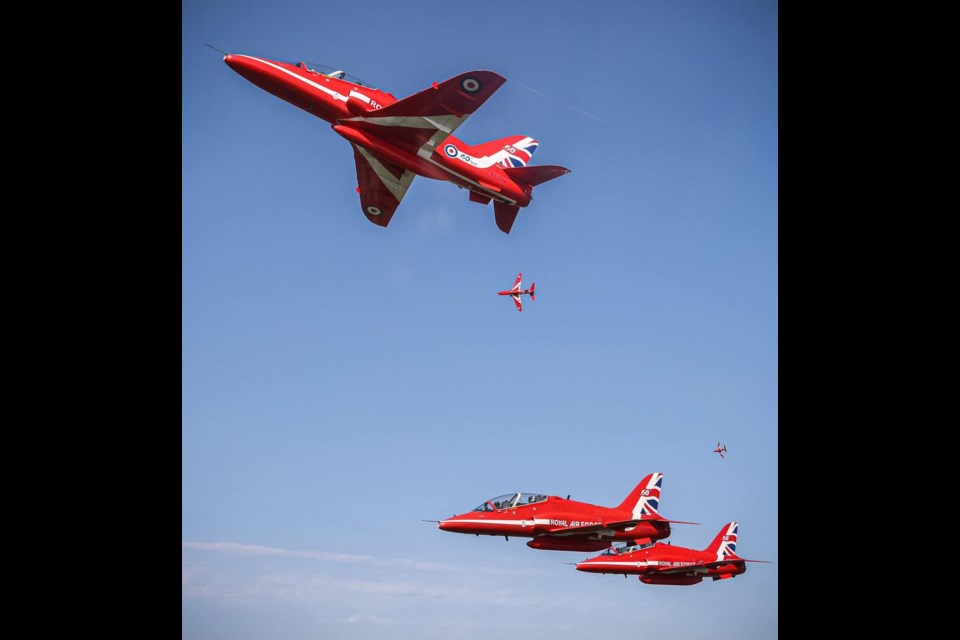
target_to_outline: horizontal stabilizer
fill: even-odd
[[[512,167],[504,168],[503,171],[509,176],[515,180],[529,185],[533,187],[571,172],[570,170],[564,167],[553,165],[542,165],[540,166]]]

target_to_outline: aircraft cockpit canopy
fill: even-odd
[[[510,493],[488,500],[473,510],[479,512],[500,510],[542,502],[546,500],[547,496],[543,494],[525,493]]]
[[[625,545],[617,547],[611,547],[602,552],[602,556],[613,556],[626,554],[654,546],[655,543],[653,541],[640,544]]]
[[[361,86],[365,86],[371,88],[375,88],[367,83],[341,70],[334,70],[330,67],[323,65],[301,61],[295,64],[295,66],[315,75],[320,75],[346,81]],[[320,71],[316,68],[325,69]]]

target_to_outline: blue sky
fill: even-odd
[[[766,639],[778,636],[778,15],[776,2],[380,2],[199,2],[182,3],[182,634],[184,638],[525,638],[652,634],[659,638]],[[416,177],[388,229],[369,224],[360,211],[352,150],[326,123],[260,90],[231,70],[205,42],[234,53],[327,64],[402,97],[470,69],[491,69],[509,79],[455,134],[471,145],[518,133],[541,141],[531,164],[560,164],[573,172],[538,187],[508,237],[495,227],[492,207],[477,205],[452,184]],[[739,521],[741,555],[771,561],[729,581],[685,587],[649,586],[631,578],[582,574],[565,564],[593,554],[534,551],[522,540],[456,535],[421,521],[465,512],[490,497],[513,491],[548,493],[613,507],[650,471],[664,472],[662,515],[703,525],[673,527],[672,544],[703,549],[726,521]],[[509,287],[519,271],[538,291],[520,314],[498,291]],[[711,452],[719,438],[729,447],[726,461]]]

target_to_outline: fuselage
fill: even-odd
[[[501,291],[498,292],[498,295],[529,295],[533,293],[530,289],[526,290],[514,291],[511,290]]]
[[[224,59],[225,63],[242,76],[264,90],[331,124],[334,131],[349,141],[418,175],[429,178],[448,181],[486,197],[511,205],[523,207],[529,204],[532,187],[518,183],[508,176],[499,165],[485,157],[474,157],[471,146],[449,134],[432,152],[423,155],[402,140],[379,136],[359,126],[367,115],[396,103],[396,97],[389,93],[315,71],[304,63],[293,64],[238,54],[227,54]]]
[[[729,562],[717,563],[717,554],[663,543],[656,543],[629,553],[618,553],[616,549],[610,549],[602,554],[579,563],[575,566],[577,570],[591,573],[640,575],[643,582],[669,584],[694,584],[704,577],[719,579],[736,576],[745,572],[745,561],[733,557]],[[645,575],[652,579],[643,580]]]
[[[604,528],[603,524],[628,521],[633,517],[632,512],[574,501],[555,496],[549,496],[535,502],[517,501],[504,507],[496,505],[494,501],[488,501],[473,511],[442,520],[437,524],[441,530],[467,534],[535,538],[527,545],[535,548],[580,551],[591,551],[605,548],[615,541],[639,538],[662,539],[670,535],[670,523],[661,519],[644,520],[626,530]],[[590,528],[590,531],[574,531],[579,528]]]

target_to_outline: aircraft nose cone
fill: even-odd
[[[272,69],[273,65],[266,61],[246,55],[236,54],[227,54],[223,60],[230,68],[243,77],[254,84],[276,95],[277,83],[272,77]]]
[[[233,54],[226,54],[223,59],[223,60],[228,66],[234,70],[239,72],[242,63],[240,62],[241,58]]]
[[[256,60],[246,55],[232,54],[226,54],[223,60],[229,67],[241,75],[249,79],[258,77],[264,73],[263,66]]]

